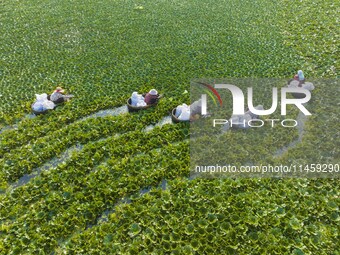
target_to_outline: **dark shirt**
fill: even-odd
[[[54,92],[50,97],[50,100],[55,103],[60,103],[64,102],[64,95],[62,93],[58,92]]]
[[[144,100],[147,105],[148,103],[148,105],[156,103],[158,98],[158,95],[152,95],[149,93],[148,92],[145,96]]]

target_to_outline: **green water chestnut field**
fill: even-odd
[[[168,116],[173,108],[182,103],[190,104],[190,82],[194,79],[244,78],[249,77],[290,79],[301,68],[307,78],[316,80],[311,100],[306,106],[312,115],[305,120],[302,129],[269,128],[245,130],[230,130],[221,136],[227,151],[226,160],[231,164],[297,164],[340,164],[339,85],[339,2],[328,0],[295,1],[245,0],[81,0],[0,0],[0,254],[304,254],[339,255],[340,205],[339,179],[335,178],[193,178],[190,172],[190,125],[186,123],[172,124]],[[156,107],[141,112],[97,115],[103,110],[114,111],[125,104],[133,91],[146,92],[155,87],[164,96]],[[59,85],[75,98],[45,115],[33,116],[30,109],[36,94],[50,93]],[[268,88],[258,88],[258,102],[270,107],[272,98],[266,95]],[[287,118],[298,118],[298,109],[291,106]],[[276,111],[274,117],[282,117]]]

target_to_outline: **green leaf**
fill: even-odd
[[[132,237],[138,235],[141,230],[141,228],[138,223],[133,223],[130,227],[129,235]]]
[[[189,223],[186,227],[186,229],[185,233],[189,235],[193,234],[195,229],[194,225],[190,224]]]

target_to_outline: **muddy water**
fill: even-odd
[[[85,117],[79,120],[80,121],[82,121],[91,118],[103,117],[110,116],[116,116],[121,114],[128,113],[128,109],[126,105],[119,107],[110,109],[102,110],[99,111]]]

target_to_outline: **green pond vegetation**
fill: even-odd
[[[207,179],[190,177],[190,125],[186,123],[157,125],[179,104],[190,103],[190,82],[194,79],[239,77],[276,78],[289,79],[301,68],[307,78],[319,80],[306,107],[313,113],[304,124],[302,138],[297,128],[265,127],[261,130],[231,130],[221,136],[227,147],[226,159],[236,165],[253,164],[287,164],[340,163],[339,86],[335,81],[322,83],[322,79],[337,79],[339,68],[339,21],[340,3],[329,0],[297,1],[287,0],[272,1],[208,0],[155,0],[151,1],[105,0],[100,1],[80,0],[0,1],[0,254],[335,254],[339,253],[339,179],[247,178],[223,178]],[[123,106],[133,91],[145,92],[155,87],[164,96],[157,106],[144,111],[97,117],[96,112]],[[31,117],[31,106],[36,94],[52,92],[56,86],[62,86],[75,98],[45,115]],[[270,106],[271,98],[264,87],[259,93],[259,103]],[[14,184],[41,168],[45,168],[26,183]],[[296,119],[299,111],[291,107],[288,116]],[[71,148],[80,148],[66,153]]]

